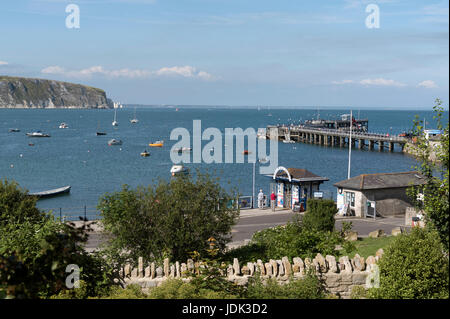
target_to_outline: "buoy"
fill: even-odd
[[[9,166],[12,168],[14,168],[14,165],[12,164]]]

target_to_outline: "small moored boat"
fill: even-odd
[[[109,146],[114,145],[122,145],[122,141],[120,140],[114,139],[112,139],[108,141],[108,144]]]
[[[20,129],[14,128],[15,129],[10,129],[9,132],[20,132]]]
[[[71,186],[66,186],[60,188],[44,191],[41,192],[29,193],[30,196],[36,196],[40,198],[44,197],[48,197],[55,196],[68,193],[70,192]]]
[[[164,141],[160,140],[162,141],[157,141],[153,143],[150,143],[149,146],[152,147],[162,147],[164,143]]]
[[[66,123],[62,122],[59,126],[60,129],[64,129],[69,127],[68,126]]]
[[[27,133],[25,134],[29,137],[50,137],[50,135],[42,133],[41,131],[35,131],[37,132]]]
[[[187,174],[189,170],[185,167],[182,165],[173,165],[170,171],[170,172],[172,176],[184,174]]]
[[[150,156],[150,154],[146,149],[145,151],[140,153],[140,154],[142,157],[146,157]]]

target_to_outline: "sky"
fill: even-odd
[[[265,106],[338,107],[412,109],[431,109],[436,98],[441,98],[448,110],[449,90],[449,14],[448,1],[434,0],[324,0],[317,1],[288,0],[17,0],[0,2],[0,75],[9,75],[52,79],[84,84],[104,89],[109,97],[126,104]],[[72,28],[76,24],[70,4],[75,4],[79,10],[79,28]],[[379,10],[378,21],[374,17],[373,4]]]

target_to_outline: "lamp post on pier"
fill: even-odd
[[[255,160],[255,162],[253,162],[253,167],[252,182],[253,180],[252,187],[252,208],[255,208],[255,178],[256,172],[255,174],[256,168],[256,162],[261,163],[266,163],[268,159],[264,158],[263,159]]]

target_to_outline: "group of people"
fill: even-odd
[[[258,195],[258,208],[262,209],[264,206],[264,194],[261,188],[260,191]],[[270,202],[272,211],[275,211],[276,203],[276,196],[273,190],[270,196]]]

